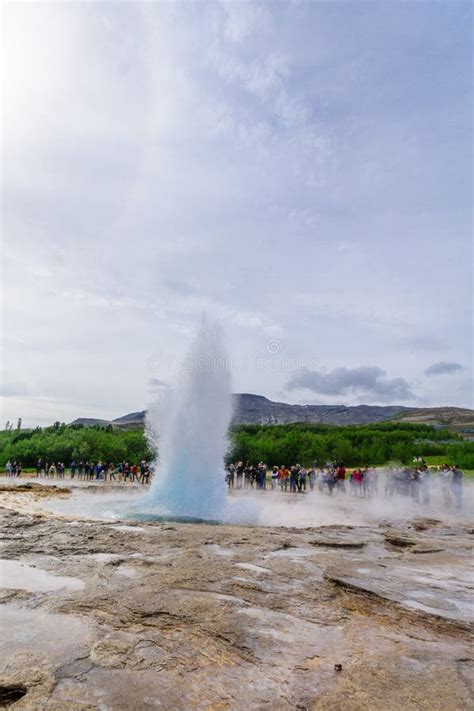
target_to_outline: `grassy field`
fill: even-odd
[[[451,464],[453,463],[449,461],[449,458],[447,462],[445,457],[439,455],[434,456],[425,456],[424,458],[426,462],[430,468],[436,468],[446,463]],[[466,477],[474,477],[474,470],[470,469],[466,469],[461,467],[463,472]]]

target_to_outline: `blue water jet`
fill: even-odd
[[[227,435],[232,409],[230,373],[219,327],[203,318],[200,328],[180,369],[176,388],[150,405],[147,418],[147,434],[151,444],[158,447],[159,456],[155,469],[155,475],[145,504],[164,516],[193,517],[203,519],[220,520],[226,505],[226,487],[224,473],[224,458],[227,446]]]

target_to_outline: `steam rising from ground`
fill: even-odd
[[[386,497],[384,493],[384,483],[385,471],[381,469],[379,494],[373,496],[362,498],[352,496],[346,483],[347,493],[330,495],[317,491],[304,494],[283,494],[279,491],[271,492],[243,492],[243,498],[255,502],[252,511],[254,518],[247,521],[260,525],[302,527],[311,526],[340,525],[365,526],[380,522],[409,521],[419,517],[430,517],[451,522],[469,518],[474,510],[474,483],[468,480],[463,485],[464,498],[462,510],[455,509],[454,501],[447,505],[442,494],[442,482],[434,475],[430,487],[430,503],[425,504],[414,501],[410,496],[396,496]],[[245,518],[245,508],[237,505],[234,518]],[[236,492],[238,501],[240,492]],[[231,505],[228,511],[232,512]]]
[[[227,494],[222,472],[215,481],[216,489],[212,503],[198,509],[191,503],[191,514],[178,504],[177,512],[170,509],[175,500],[166,499],[164,503],[155,503],[153,489],[148,497],[152,501],[144,502],[142,486],[123,485],[119,487],[107,486],[99,493],[96,485],[89,487],[87,482],[75,482],[72,496],[68,498],[41,499],[38,505],[42,509],[66,515],[97,519],[120,520],[130,518],[138,520],[161,516],[173,518],[173,513],[178,516],[190,516],[228,523],[291,527],[312,527],[332,525],[355,526],[369,526],[381,523],[408,522],[421,517],[429,517],[452,524],[462,521],[470,522],[474,511],[474,482],[468,479],[463,482],[463,510],[456,509],[453,502],[445,504],[442,489],[443,482],[435,475],[431,484],[430,504],[417,503],[410,497],[400,496],[386,497],[384,491],[384,475],[381,470],[379,494],[366,498],[353,497],[348,491],[345,495],[321,493],[317,490],[301,494],[284,493],[277,491],[235,490]],[[189,490],[180,500],[185,502],[190,494]],[[71,486],[67,480],[63,486]],[[220,505],[221,509],[213,508]]]

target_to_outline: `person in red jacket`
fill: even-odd
[[[346,471],[344,464],[344,462],[340,462],[336,472],[337,483],[338,493],[346,493],[345,485]]]
[[[354,485],[354,494],[357,496],[362,496],[363,492],[362,487],[363,475],[362,470],[359,468],[353,472],[353,476],[352,481]]]

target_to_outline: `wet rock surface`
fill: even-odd
[[[64,485],[63,486],[59,486],[52,484],[48,485],[43,483],[29,482],[19,483],[16,481],[10,482],[0,483],[0,493],[3,494],[13,493],[17,495],[20,493],[24,493],[32,495],[36,498],[43,498],[53,496],[67,496],[71,493],[71,489]]]
[[[194,709],[210,711],[250,709],[412,710],[472,709],[472,612],[469,595],[472,536],[467,525],[425,520],[391,526],[386,523],[364,527],[336,526],[296,529],[247,526],[112,522],[73,520],[0,508],[2,535],[0,557],[9,564],[0,570],[1,621],[0,664],[0,707],[28,710],[103,710]],[[410,539],[410,545],[393,544],[398,539]],[[22,565],[16,588],[14,571]]]

